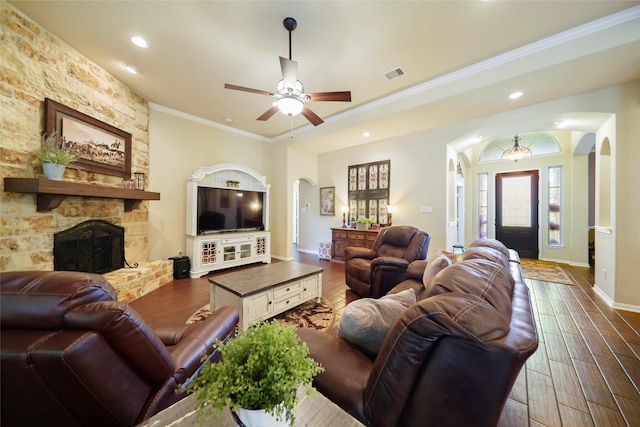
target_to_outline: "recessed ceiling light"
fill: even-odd
[[[146,40],[143,38],[139,36],[135,36],[131,38],[132,43],[133,43],[137,46],[142,48],[146,48],[149,46]]]
[[[363,136],[366,137],[370,136],[370,132],[365,131],[364,133],[363,131]]]
[[[224,120],[224,122],[228,124],[232,123],[232,119],[228,117],[227,116]]]
[[[515,92],[514,92],[509,95],[509,99],[515,99],[520,98],[523,94],[523,92],[519,91]]]
[[[557,121],[553,124],[558,128],[564,128],[569,124],[565,121]]]
[[[123,64],[123,68],[129,72],[133,74],[137,74],[138,70],[135,66],[128,64]]]

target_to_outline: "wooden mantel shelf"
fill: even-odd
[[[124,208],[125,212],[129,212],[136,208],[142,201],[149,200],[160,200],[160,193],[144,191],[132,189],[110,187],[72,182],[49,180],[45,178],[12,178],[4,177],[4,192],[35,193],[37,197],[37,211],[44,212],[57,208],[67,196],[80,196],[119,199],[124,199]]]

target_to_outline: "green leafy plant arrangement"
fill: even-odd
[[[308,346],[297,337],[294,326],[282,327],[277,320],[269,322],[262,321],[253,324],[234,338],[220,345],[221,361],[216,363],[205,362],[201,371],[187,386],[188,390],[196,393],[198,417],[202,422],[210,414],[218,415],[227,404],[233,412],[241,408],[250,409],[263,409],[281,420],[285,417],[287,421],[292,427],[295,419],[293,412],[298,386],[304,386],[308,396],[315,391],[311,384],[314,376],[325,370],[309,356]]]
[[[374,221],[369,218],[363,217],[359,217],[355,222],[358,224],[372,224],[373,222]]]
[[[69,147],[65,146],[64,141],[61,141],[55,131],[49,135],[44,134],[41,139],[41,146],[32,154],[38,159],[44,162],[48,162],[56,164],[65,165],[65,166],[77,160],[77,156],[76,156],[70,152]]]

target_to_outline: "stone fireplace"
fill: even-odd
[[[110,272],[124,267],[125,260],[124,253],[124,228],[103,220],[88,220],[66,230],[61,231],[54,234],[54,270],[79,271],[102,274]]]
[[[54,269],[65,271],[79,271],[102,274],[116,290],[119,300],[129,302],[167,283],[172,280],[173,266],[172,261],[166,260],[135,262],[132,268],[125,268],[125,228],[103,220],[88,220],[62,231],[54,233]]]

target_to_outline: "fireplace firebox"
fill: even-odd
[[[124,228],[102,220],[88,220],[66,230],[54,234],[54,270],[77,271],[102,274],[124,267],[125,260],[124,255]]]

